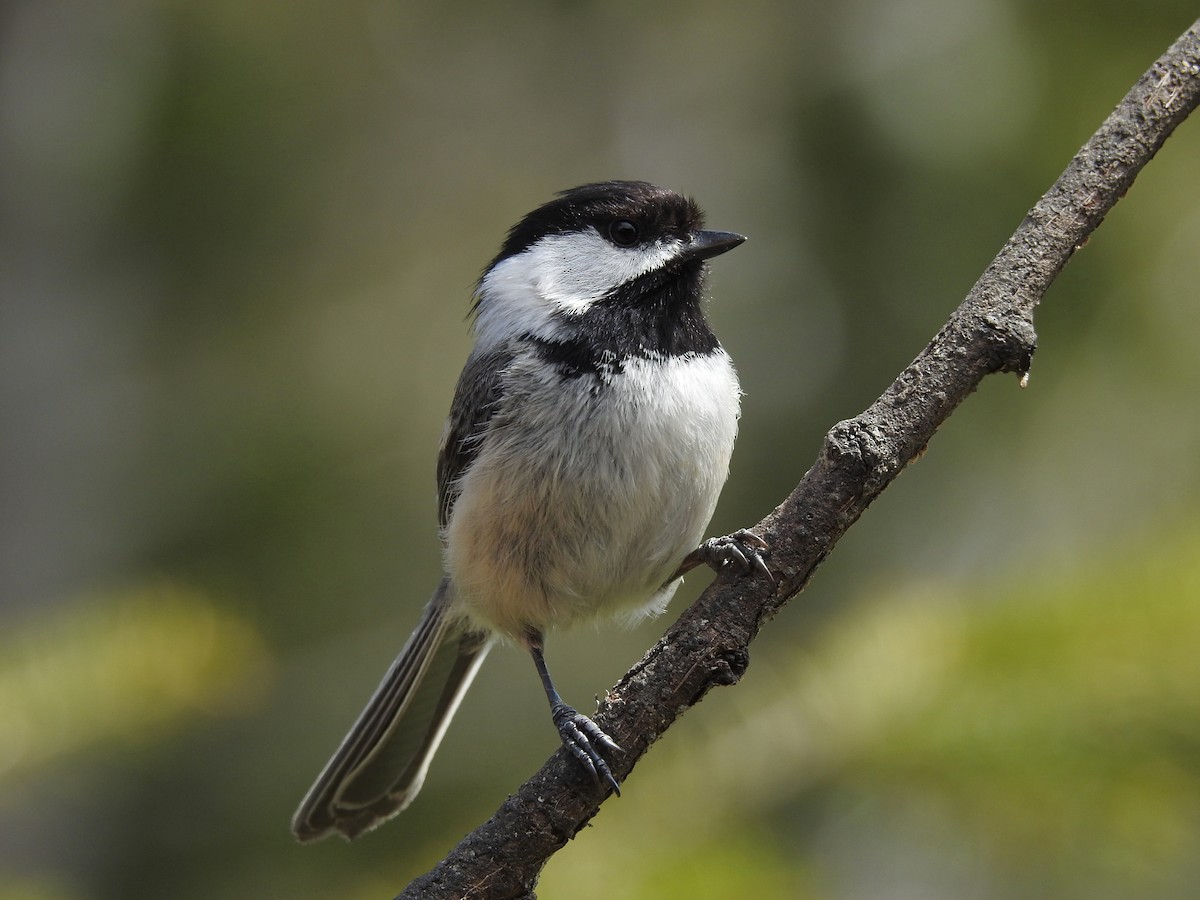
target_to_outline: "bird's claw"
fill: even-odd
[[[621,748],[590,719],[564,703],[557,703],[552,708],[552,717],[564,746],[583,766],[598,784],[606,784],[619,797],[620,787],[598,747],[610,752],[623,752]]]
[[[755,569],[774,583],[774,578],[764,559],[769,549],[767,542],[757,535],[747,529],[741,529],[731,534],[706,540],[692,553],[696,560],[718,570],[723,566],[732,562],[745,572]]]

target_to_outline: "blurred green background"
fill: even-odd
[[[432,469],[442,421],[467,350],[469,289],[511,223],[560,188],[608,177],[649,179],[697,196],[714,226],[747,233],[750,242],[712,267],[713,323],[739,366],[746,395],[741,436],[713,534],[756,522],[783,497],[812,461],[827,427],[863,408],[925,344],[1033,203],[1127,89],[1196,15],[1195,4],[992,0],[464,4],[23,0],[0,9],[0,897],[34,900],[93,898],[389,897],[481,820],[556,747],[531,664],[512,649],[494,652],[453,726],[419,799],[402,817],[355,843],[294,844],[287,827],[292,810],[402,643],[439,574]],[[1041,346],[1026,391],[1011,377],[990,379],[843,541],[810,586],[762,635],[742,684],[713,694],[665,737],[587,830],[548,866],[542,897],[1060,898],[1194,897],[1200,874],[1200,122],[1186,123],[1051,290],[1037,319]],[[556,635],[548,653],[565,695],[583,708],[642,654],[667,624]],[[708,580],[698,574],[681,593],[676,610]]]

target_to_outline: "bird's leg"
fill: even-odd
[[[774,582],[774,578],[764,560],[769,547],[766,541],[747,529],[740,529],[732,534],[708,539],[688,555],[668,581],[667,584],[702,564],[707,565],[718,571],[725,565],[732,563],[746,572],[755,569]]]
[[[597,783],[607,784],[619,797],[620,791],[619,786],[599,748],[612,752],[621,752],[621,748],[591,720],[564,702],[554,686],[546,665],[543,652],[543,636],[538,632],[531,632],[528,636],[529,649],[541,680],[551,707],[552,718],[564,746],[590,773]]]

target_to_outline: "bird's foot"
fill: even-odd
[[[600,750],[602,748],[609,752],[623,752],[619,746],[590,719],[565,703],[559,702],[552,705],[552,717],[564,746],[590,773],[597,783],[609,786],[616,795],[620,796],[619,786]]]
[[[769,549],[767,542],[757,535],[747,529],[740,529],[731,534],[706,540],[686,558],[680,569],[681,574],[701,564],[705,564],[718,571],[727,564],[737,565],[744,573],[755,569],[773,582],[774,579],[764,559]]]

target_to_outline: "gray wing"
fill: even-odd
[[[512,350],[501,348],[471,355],[460,376],[449,417],[446,424],[438,457],[437,471],[439,527],[445,529],[460,491],[459,480],[478,454],[485,434],[503,399],[502,376],[514,357]]]

